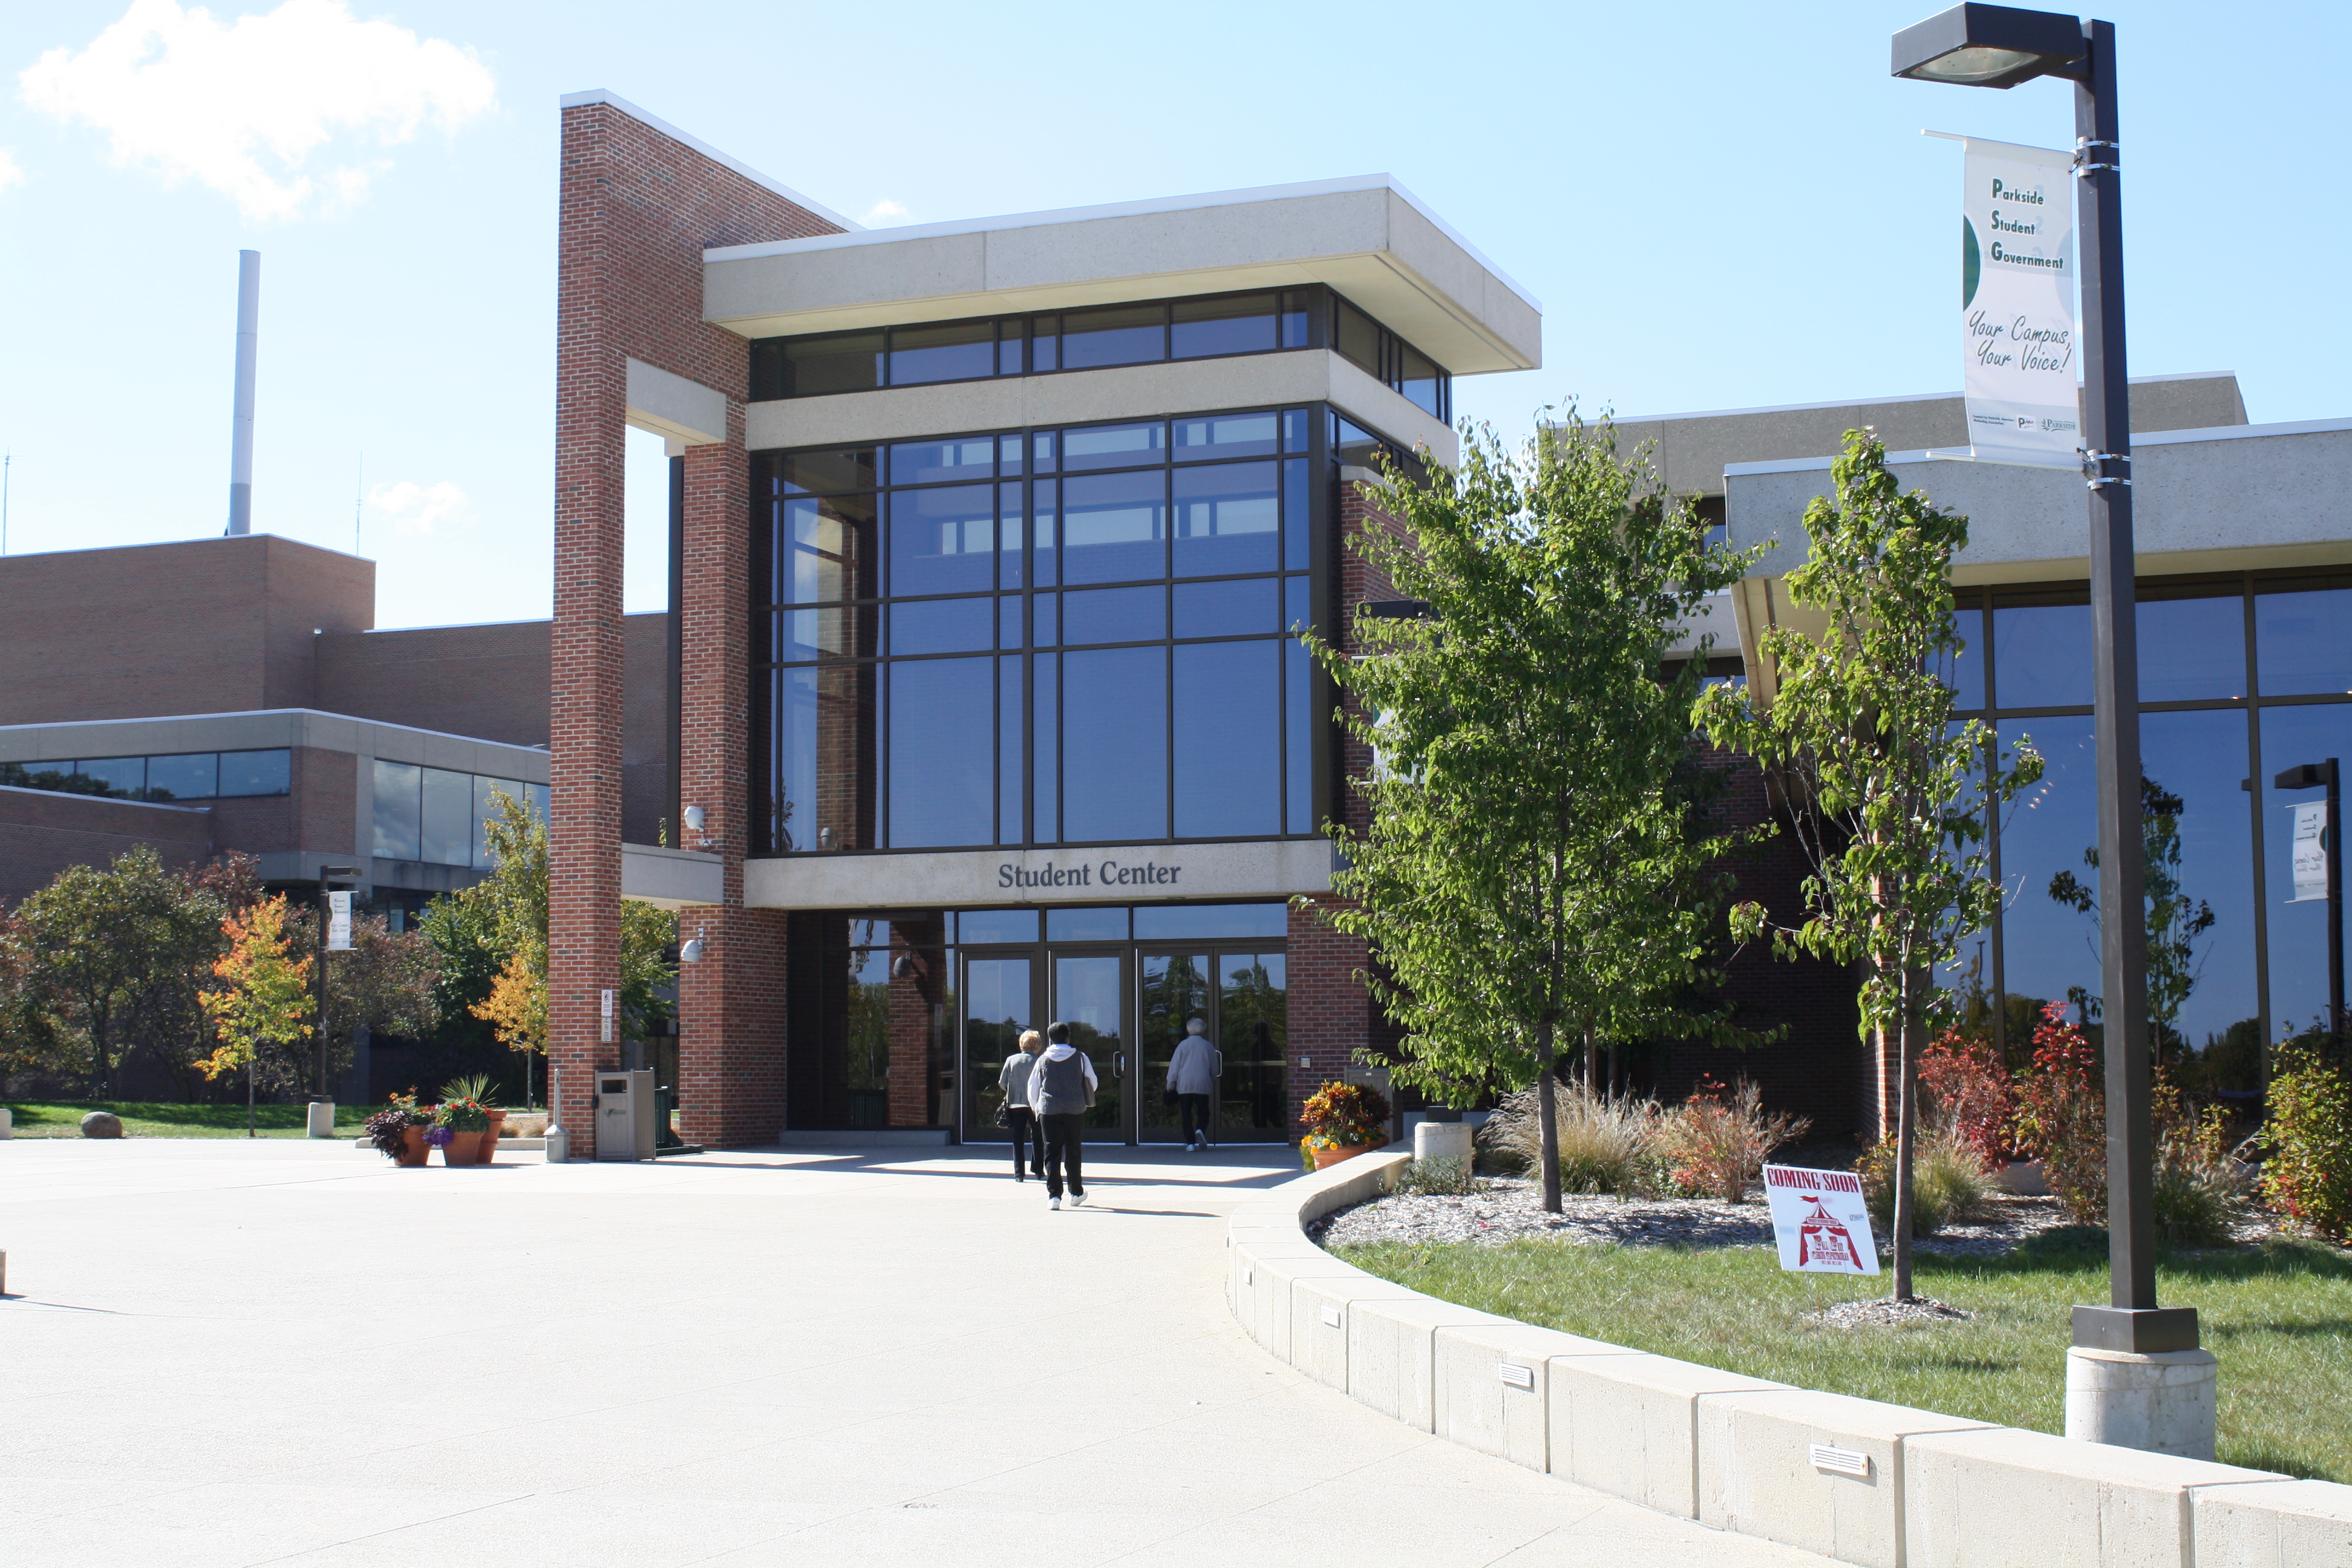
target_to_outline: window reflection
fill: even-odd
[[[1062,818],[1065,839],[1075,842],[1157,838],[1168,837],[1167,650],[1158,647],[1063,654]]]
[[[2244,599],[2242,588],[2232,584],[2223,595],[2187,597],[2141,597],[2137,606],[2136,629],[2138,647],[2139,697],[2143,703],[2241,698],[2246,696],[2244,646]]]
[[[2002,710],[2088,705],[2092,700],[2091,612],[2087,603],[2018,603],[2004,595],[1996,598],[1993,640],[1995,700]]]
[[[2352,694],[2352,588],[2331,587],[2296,591],[2258,584],[2254,602],[2258,663],[2263,696]]]

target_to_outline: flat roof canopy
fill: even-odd
[[[1541,307],[1387,174],[705,250],[705,319],[750,339],[1320,282],[1334,287],[1456,375],[1539,367]]]

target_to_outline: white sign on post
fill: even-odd
[[[601,1011],[600,1039],[602,1043],[612,1043],[614,1037],[614,1029],[615,1014],[615,991],[604,988],[601,994]]]
[[[341,952],[352,950],[352,893],[348,890],[330,891],[328,897],[329,915],[327,950]]]
[[[1783,1270],[1875,1275],[1879,1272],[1877,1252],[1861,1181],[1853,1172],[1766,1165],[1764,1172],[1765,1187]]]
[[[2293,896],[2288,902],[2325,900],[2328,898],[2327,859],[2324,835],[2328,826],[2326,803],[2323,801],[2293,804],[2288,808],[2294,814],[2291,837]]]
[[[2073,161],[2069,152],[1961,137],[1965,146],[1962,274],[1965,405],[1971,456],[1979,460],[2079,469],[2081,439]]]

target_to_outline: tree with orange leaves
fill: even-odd
[[[214,976],[224,984],[220,989],[201,991],[198,997],[222,1044],[198,1067],[209,1081],[241,1067],[247,1072],[248,1132],[251,1136],[256,1066],[264,1047],[291,1047],[309,1038],[310,956],[293,958],[283,894],[256,903],[223,921],[229,949],[213,966]]]

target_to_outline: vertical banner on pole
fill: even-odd
[[[2326,803],[2322,801],[2293,804],[2288,807],[2294,814],[2291,837],[2293,896],[2287,902],[2326,901],[2329,895],[2325,832],[2328,829]]]
[[[352,950],[352,893],[348,890],[334,890],[328,894],[329,912],[327,951],[344,952]]]
[[[614,990],[605,989],[601,992],[600,1042],[609,1044],[614,1042],[614,1037],[615,1005],[616,996]]]
[[[2081,433],[2073,161],[2068,152],[1963,137],[1965,147],[1962,271],[1965,403],[1972,458],[2001,463],[2079,468]]]

